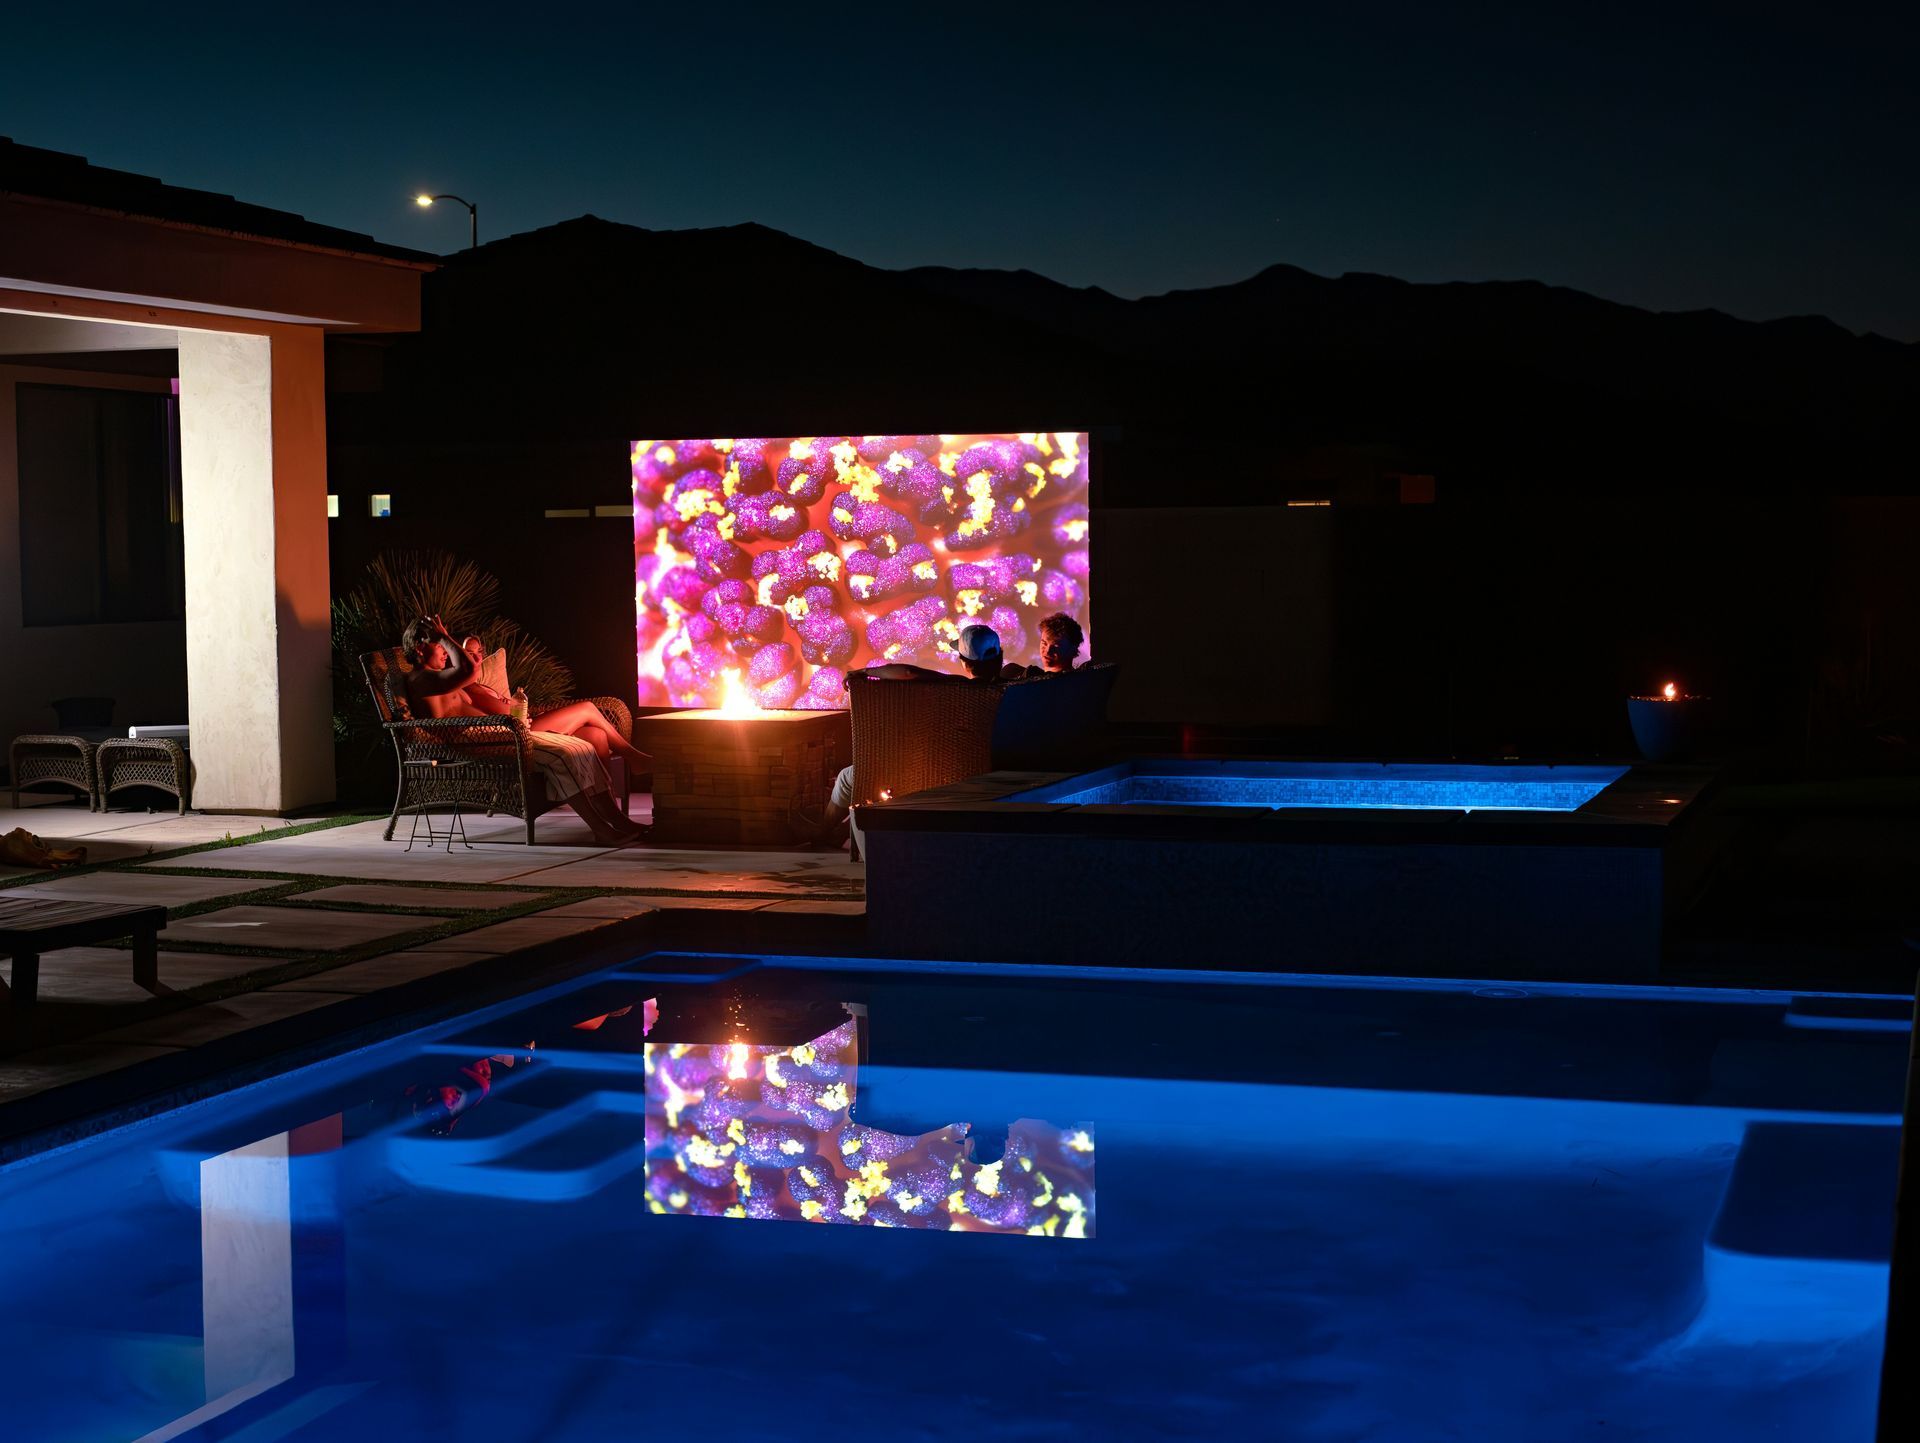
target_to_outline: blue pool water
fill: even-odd
[[[855,963],[658,956],[232,1093],[0,1171],[0,1385],[8,1443],[122,1440],[752,1439],[853,1434],[909,1439],[1643,1440],[1869,1440],[1884,1319],[1894,1151],[1908,1030],[1893,1002],[1838,1003],[1779,994]],[[947,1199],[899,1198],[915,1157],[956,1170]],[[836,1174],[817,1222],[798,1221],[801,1164]],[[855,1162],[890,1154],[896,1187],[880,1190]]]
[[[1138,761],[1018,794],[1008,800],[1089,805],[1155,805],[1243,807],[1575,811],[1628,771],[1620,766],[1499,766],[1300,762],[1237,762],[1226,765]]]

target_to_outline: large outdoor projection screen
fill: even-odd
[[[762,708],[843,707],[845,672],[890,659],[959,672],[954,649],[962,627],[982,622],[998,632],[1007,661],[1038,664],[1040,619],[1061,611],[1088,627],[1088,444],[1084,432],[648,440],[632,447],[639,703],[654,706],[700,707],[720,704],[730,670]]]

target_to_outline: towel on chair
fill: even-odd
[[[85,864],[87,847],[57,848],[22,828],[15,828],[0,838],[0,864],[31,868],[54,869]]]
[[[610,792],[610,782],[591,743],[579,737],[533,730],[529,735],[533,771],[543,779],[548,797],[555,801],[568,801],[578,795]]]

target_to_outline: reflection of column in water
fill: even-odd
[[[293,1376],[295,1370],[292,1241],[287,1135],[283,1132],[200,1162],[204,1371],[207,1402],[229,1406]]]
[[[346,1261],[339,1193],[344,1137],[344,1115],[336,1113],[291,1130],[288,1136],[296,1341],[300,1372],[309,1381],[342,1365],[347,1358]]]

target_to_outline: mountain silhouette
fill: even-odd
[[[426,418],[457,427],[474,416],[519,439],[1089,427],[1122,439],[1102,477],[1110,505],[1164,499],[1164,471],[1179,466],[1191,502],[1258,501],[1262,459],[1356,446],[1493,491],[1560,481],[1609,489],[1901,490],[1910,486],[1904,448],[1920,390],[1920,347],[1853,333],[1815,316],[1751,323],[1710,310],[1662,314],[1531,281],[1421,284],[1357,272],[1331,278],[1279,264],[1235,284],[1128,299],[1025,272],[931,267],[885,271],[758,224],[658,232],[586,216],[455,254],[427,281],[422,335],[392,339],[387,388]],[[1193,467],[1197,444],[1231,448],[1230,467]]]

